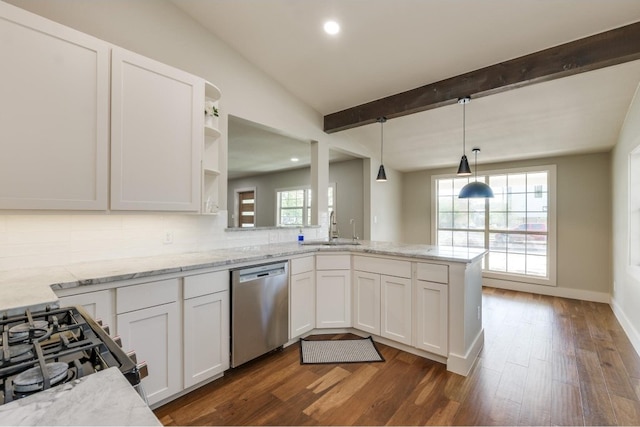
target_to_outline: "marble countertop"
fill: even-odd
[[[483,249],[460,247],[441,247],[426,245],[368,241],[359,241],[357,245],[348,244],[349,240],[341,240],[335,245],[325,245],[308,241],[302,246],[296,242],[220,249],[211,251],[98,261],[53,267],[0,271],[0,314],[14,315],[22,312],[28,307],[37,310],[56,305],[58,298],[53,291],[81,286],[94,285],[171,273],[187,272],[195,269],[225,267],[255,262],[262,262],[274,258],[285,258],[302,254],[329,251],[333,252],[337,251],[395,256],[423,260],[469,263],[481,258],[487,251]]]
[[[52,388],[0,406],[0,425],[29,425],[33,426],[74,425],[93,426],[97,425],[122,426],[126,425],[141,426],[158,426],[162,425],[150,409],[117,368],[114,367]]]

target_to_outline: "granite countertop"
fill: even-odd
[[[349,244],[350,240],[340,240],[334,245],[325,245],[320,242],[308,241],[302,246],[296,242],[231,248],[200,252],[87,262],[63,266],[0,271],[0,313],[11,315],[22,313],[27,306],[35,310],[43,310],[47,305],[56,306],[58,298],[53,291],[81,286],[93,285],[164,274],[184,272],[205,268],[226,267],[246,263],[267,261],[273,258],[284,258],[308,253],[341,251],[345,252],[374,254],[403,257],[422,260],[469,263],[481,258],[487,250],[462,247],[441,247],[426,245],[368,241],[359,241],[357,245]]]
[[[117,368],[114,367],[52,388],[0,406],[0,425],[30,425],[34,426],[47,425],[110,425],[160,426],[162,425],[150,409]]]

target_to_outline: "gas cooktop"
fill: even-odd
[[[135,363],[108,334],[103,327],[91,318],[82,307],[68,307],[57,309],[34,312],[28,310],[22,315],[6,317],[0,320],[0,404],[7,403],[72,380],[112,367],[118,367],[130,383],[135,386],[141,382],[141,371]]]

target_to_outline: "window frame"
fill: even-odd
[[[277,227],[286,227],[290,228],[295,227],[306,227],[311,226],[311,213],[310,211],[312,206],[311,199],[313,196],[311,186],[308,185],[304,186],[300,186],[281,188],[275,189],[275,197],[276,201],[275,206],[275,222]],[[303,191],[303,216],[302,214],[303,221],[303,225],[284,225],[280,224],[280,212],[281,208],[280,203],[280,193],[289,191]],[[329,204],[328,209],[329,211],[337,209],[337,186],[335,182],[331,182],[328,186],[327,191],[332,188],[333,196],[333,205]]]
[[[548,249],[547,258],[547,276],[543,277],[505,272],[491,271],[485,269],[487,256],[491,256],[487,253],[483,259],[484,263],[482,272],[485,285],[500,284],[504,285],[510,283],[516,287],[523,284],[527,284],[551,286],[557,286],[557,234],[556,223],[557,205],[556,201],[557,185],[557,170],[556,165],[540,165],[518,168],[510,168],[485,170],[478,173],[478,180],[488,180],[489,176],[498,175],[543,172],[547,172],[548,181],[547,242]],[[450,179],[461,178],[454,173],[448,174],[431,175],[431,245],[437,245],[438,225],[438,195],[437,180],[442,179]],[[484,238],[486,247],[489,240],[489,205],[488,202],[485,206],[485,219]],[[473,175],[468,179],[475,179]]]

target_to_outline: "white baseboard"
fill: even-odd
[[[635,349],[636,353],[640,355],[640,334],[633,324],[628,318],[625,313],[622,309],[620,305],[612,298],[611,302],[611,306],[614,314],[620,323],[627,336]]]
[[[490,278],[483,278],[483,286],[519,291],[552,296],[574,299],[611,304],[611,297],[609,293],[592,291],[577,289],[540,285],[509,281]]]
[[[458,355],[450,352],[447,359],[447,370],[456,373],[460,375],[467,376],[471,371],[478,358],[478,356],[484,344],[484,329],[482,329],[475,338],[473,343],[465,355]]]

